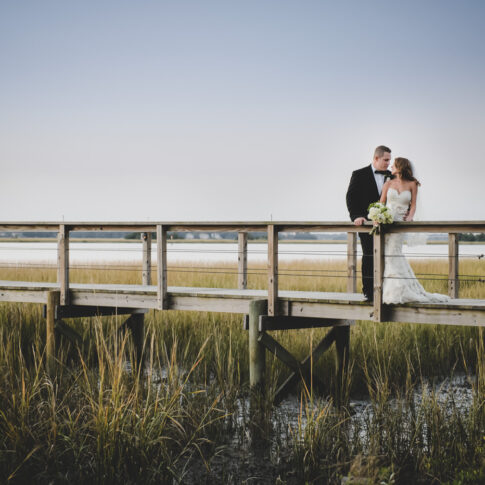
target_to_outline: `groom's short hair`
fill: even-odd
[[[383,145],[379,145],[375,150],[374,154],[374,158],[376,157],[380,158],[381,157],[387,152],[387,153],[391,153],[391,149]]]

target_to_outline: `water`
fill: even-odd
[[[142,262],[142,242],[70,242],[70,261],[73,265],[77,263],[92,264],[120,262],[138,264]],[[238,246],[234,243],[197,243],[167,242],[167,259],[169,263],[194,261],[199,262],[217,262],[237,263],[238,253]],[[57,256],[57,246],[55,242],[0,242],[0,263],[16,264],[27,263],[56,264]],[[279,261],[345,259],[347,255],[346,243],[279,243]],[[448,258],[448,244],[421,244],[410,246],[404,246],[404,252],[411,259]],[[248,263],[267,261],[267,243],[248,243]],[[466,244],[460,244],[460,258],[483,258],[485,253],[485,244],[470,245]],[[156,242],[152,246],[152,260],[156,261]],[[362,253],[358,244],[358,256]]]

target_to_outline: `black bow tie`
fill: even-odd
[[[391,176],[391,172],[387,170],[374,170],[375,175],[376,174],[380,174],[386,176]]]

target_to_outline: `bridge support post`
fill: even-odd
[[[49,375],[53,375],[55,371],[55,330],[56,308],[60,303],[60,291],[49,291],[47,294],[46,317],[46,367]]]
[[[121,333],[129,329],[132,335],[135,355],[136,365],[139,369],[142,364],[143,366],[144,334],[144,313],[132,313],[128,318],[117,331]],[[135,368],[135,365],[132,366]]]
[[[347,395],[346,391],[347,389],[347,380],[349,377],[348,373],[349,363],[350,339],[350,325],[335,327],[336,335],[337,365],[337,374],[336,399],[337,406],[339,406],[345,402]]]
[[[268,305],[267,300],[254,300],[250,302],[249,309],[249,347],[250,385],[253,390],[262,390],[264,386],[265,362],[265,348],[258,340],[260,334],[259,327],[259,317],[266,314]]]

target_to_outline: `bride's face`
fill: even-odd
[[[391,168],[391,171],[392,175],[397,176],[399,172],[394,163]]]

